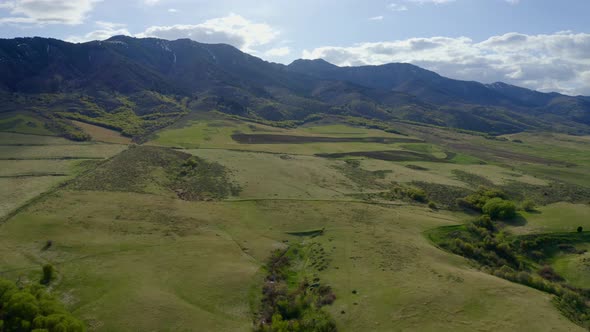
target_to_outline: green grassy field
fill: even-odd
[[[80,144],[60,137],[41,135],[33,135],[16,133],[4,132],[0,132],[0,145],[5,146],[12,146],[21,145],[25,146],[30,145],[69,145]]]
[[[590,204],[574,204],[561,202],[545,206],[539,207],[533,212],[522,212],[522,216],[526,219],[526,225],[519,227],[515,227],[514,230],[519,233],[532,233],[555,232],[562,232],[575,231],[579,225],[590,231]]]
[[[394,185],[418,182],[475,190],[481,181],[498,187],[532,185],[548,189],[554,178],[547,176],[549,169],[584,169],[585,158],[575,137],[570,155],[546,152],[536,158],[552,158],[561,163],[575,163],[579,166],[548,166],[543,159],[529,158],[517,143],[494,141],[455,132],[400,125],[405,136],[338,123],[310,124],[290,130],[210,115],[189,115],[189,125],[175,125],[160,131],[146,144],[180,148],[176,150],[151,147],[128,147],[116,133],[84,127],[97,140],[123,144],[75,143],[54,137],[0,133],[0,181],[6,181],[0,192],[4,214],[37,197],[0,226],[0,276],[32,282],[40,278],[41,265],[51,261],[59,273],[51,289],[93,331],[251,331],[263,284],[265,262],[273,250],[297,243],[316,244],[325,250],[325,269],[313,273],[323,284],[331,287],[337,299],[325,308],[341,331],[513,331],[524,327],[536,331],[583,330],[560,313],[548,294],[482,272],[466,259],[440,250],[423,234],[437,227],[462,224],[474,217],[463,212],[429,208],[425,203],[403,200],[368,200],[362,195],[388,192]],[[584,223],[590,213],[589,205],[562,202],[540,207],[534,213],[521,212],[526,222],[508,227],[514,233],[569,231]],[[230,195],[183,197],[175,187],[189,154],[201,158],[196,176],[223,168],[221,185],[237,184],[242,189]],[[378,138],[421,138],[423,143],[327,142],[283,144],[240,144],[230,137],[236,133],[355,139]],[[321,158],[317,153],[363,152],[400,150],[427,155],[441,161],[389,161],[363,157]],[[588,278],[577,270],[581,265],[564,262],[553,264],[566,277],[583,286]],[[523,135],[522,140],[542,151],[545,143]],[[196,192],[211,190],[210,182],[195,182]],[[74,180],[59,190],[49,190],[68,178]],[[88,162],[99,163],[106,158],[110,159],[94,168],[83,166]],[[527,173],[528,167],[540,167],[540,173]],[[506,155],[486,151],[490,148],[503,150]],[[38,176],[58,172],[64,176]],[[42,250],[49,239],[52,248]],[[516,156],[514,164],[507,161]]]
[[[83,130],[85,133],[89,134],[93,141],[117,144],[131,144],[131,139],[127,137],[122,136],[119,132],[94,125],[78,121],[73,120],[72,123]]]
[[[25,113],[12,114],[14,113],[5,113],[0,116],[0,131],[26,134],[43,135],[56,135],[46,128],[44,122],[33,114]]]
[[[331,253],[329,266],[319,277],[333,287],[338,299],[329,309],[341,330],[391,330],[404,329],[435,330],[444,325],[447,330],[472,330],[476,328],[494,330],[512,330],[524,324],[536,329],[564,328],[575,330],[575,326],[561,317],[542,293],[492,277],[472,269],[464,260],[437,250],[422,235],[423,230],[456,222],[451,216],[411,207],[386,208],[360,203],[273,201],[202,203],[181,202],[160,196],[122,193],[101,194],[94,192],[61,192],[51,196],[17,216],[0,229],[3,250],[12,253],[2,258],[3,274],[10,276],[24,275],[36,279],[40,262],[51,261],[56,265],[61,280],[57,287],[67,300],[70,308],[97,330],[190,330],[194,325],[207,330],[248,330],[250,326],[249,290],[256,286],[257,272],[263,260],[272,249],[284,245],[284,240],[297,241],[297,237],[285,233],[319,227],[326,227],[325,235],[315,239]],[[55,245],[44,253],[40,249],[49,238]]]
[[[577,287],[586,288],[590,287],[590,254],[587,252],[583,254],[579,254],[561,255],[556,257],[551,264],[553,268],[571,284]],[[590,249],[590,245],[586,244],[575,246],[579,249],[587,250]]]
[[[377,151],[399,149],[403,143],[393,143],[389,144],[360,142],[330,143],[315,142],[300,144],[241,144],[231,138],[232,134],[264,134],[285,135],[309,137],[332,137],[339,138],[343,137],[361,139],[369,137],[375,137],[408,139],[407,137],[378,130],[355,127],[348,125],[327,125],[309,126],[291,129],[285,129],[224,118],[220,115],[207,117],[190,120],[182,126],[174,127],[158,132],[149,144],[192,149],[198,148],[203,149],[230,149],[279,153],[289,152],[289,154],[308,155],[323,153],[336,153],[356,151]]]
[[[124,145],[93,143],[75,143],[62,138],[40,135],[29,135],[13,133],[0,133],[0,219],[30,200],[79,174],[86,167],[82,166],[84,162],[90,160],[96,162],[119,153],[125,149]]]
[[[590,188],[590,172],[587,171],[590,166],[590,157],[588,153],[588,136],[576,136],[548,133],[522,133],[504,136],[497,139],[490,139],[483,136],[465,134],[439,128],[422,127],[405,124],[400,124],[399,128],[408,134],[442,146],[449,150],[459,154],[464,154],[490,163],[494,163],[510,169],[515,169],[533,176],[557,180]]]

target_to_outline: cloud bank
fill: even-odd
[[[230,44],[246,52],[256,53],[256,47],[268,44],[276,38],[279,34],[278,30],[265,23],[255,23],[239,15],[233,14],[224,17],[209,19],[200,24],[188,25],[154,26],[148,28],[143,32],[137,35],[139,37],[154,37],[172,40],[182,38],[189,38],[200,42],[209,43],[225,43]]]
[[[0,8],[10,10],[10,16],[0,18],[0,24],[30,24],[39,25],[54,24],[77,25],[83,23],[88,13],[92,11],[94,7],[100,0],[15,0],[13,1],[6,1],[0,2]]]
[[[451,38],[447,37],[413,38],[402,40],[360,43],[349,46],[327,46],[303,51],[303,58],[311,59],[322,58],[335,64],[344,66],[373,65],[395,62],[411,63],[437,72],[445,76],[453,78],[486,82],[502,81],[542,91],[556,91],[568,94],[579,94],[590,95],[590,34],[565,31],[552,34],[531,35],[516,33],[509,33],[478,42],[466,37]]]

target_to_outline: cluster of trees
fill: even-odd
[[[457,234],[445,245],[449,250],[457,254],[473,259],[486,266],[497,267],[507,266],[514,267],[518,267],[519,263],[514,251],[512,248],[512,244],[504,233],[498,230],[488,215],[484,215],[466,226],[466,232],[461,232]]]
[[[288,280],[293,280],[297,273],[293,268],[297,261],[303,259],[301,247],[295,246],[282,250],[276,250],[271,256],[267,264],[267,276],[263,287],[260,311],[256,324],[256,331],[273,332],[313,331],[326,332],[336,331],[336,327],[332,318],[320,308],[326,305],[332,304],[336,297],[329,286],[321,285],[317,279],[312,284],[305,278],[294,286]]]
[[[26,286],[19,287],[14,282],[0,278],[0,331],[32,332],[80,332],[85,331],[84,324],[67,312],[59,302],[46,291],[46,288],[39,284],[33,284]]]
[[[488,200],[482,208],[482,212],[486,215],[489,215],[492,219],[497,220],[509,220],[515,217],[516,213],[516,207],[514,203],[510,201],[497,197]]]
[[[384,195],[386,198],[391,200],[396,199],[408,199],[417,202],[427,204],[429,208],[434,209],[438,209],[437,204],[433,201],[429,200],[428,193],[423,189],[415,187],[396,185],[388,193]]]
[[[555,303],[565,315],[573,321],[584,326],[590,326],[590,309],[587,304],[590,299],[590,293],[571,286],[549,266],[543,266],[544,262],[554,254],[561,251],[569,252],[576,249],[569,243],[587,240],[585,233],[552,234],[515,237],[499,229],[490,216],[486,214],[467,225],[447,231],[438,240],[440,246],[452,252],[474,260],[481,265],[482,269],[493,275],[515,282],[552,294],[556,295]],[[481,206],[490,213],[488,203],[497,204],[493,197]]]
[[[516,215],[516,205],[513,201],[508,200],[506,194],[499,190],[480,187],[476,192],[463,198],[457,200],[458,205],[466,208],[478,211],[489,216],[495,220],[508,220],[514,218]]]
[[[518,283],[555,295],[554,302],[563,314],[574,322],[587,328],[590,328],[590,309],[587,304],[588,302],[588,297],[584,295],[582,291],[564,283],[560,282],[562,278],[553,271],[548,276],[540,273],[534,274],[529,271],[513,269],[507,266],[503,266],[502,268],[490,270],[489,272],[498,277]],[[538,272],[547,271],[546,266]]]
[[[457,206],[464,209],[476,211],[489,216],[494,220],[509,220],[516,217],[517,205],[512,201],[508,197],[504,192],[498,189],[488,188],[482,186],[472,193],[464,197],[460,197],[466,194],[464,190],[460,193],[456,192],[446,194],[453,195],[460,194],[450,198],[446,204],[444,203],[445,199],[442,199],[443,205],[452,208]],[[440,198],[440,189],[433,188],[434,194],[424,189],[422,184],[418,183],[417,186],[406,186],[397,184],[388,192],[380,195],[389,200],[398,199],[407,199],[426,204],[432,209],[438,209],[437,203],[430,199],[434,196]],[[535,207],[534,201],[526,200],[521,204],[520,208],[527,211],[533,211]]]

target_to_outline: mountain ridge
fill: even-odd
[[[554,130],[575,133],[590,133],[590,97],[577,97],[535,91],[503,83],[484,84],[479,82],[454,80],[414,65],[397,63],[374,66],[340,67],[323,60],[296,60],[288,65],[269,62],[243,52],[228,44],[206,44],[187,39],[170,40],[114,36],[106,40],[74,44],[56,39],[36,37],[28,38],[0,39],[0,89],[5,105],[0,111],[9,112],[21,106],[40,113],[56,113],[60,116],[104,124],[123,131],[122,126],[105,120],[125,108],[131,116],[145,117],[196,111],[216,110],[249,118],[270,121],[303,121],[313,115],[339,115],[367,118],[387,123],[398,120],[408,120],[430,124],[498,134],[530,130]],[[30,103],[34,95],[50,95],[54,99],[51,106]],[[26,105],[14,98],[7,100],[11,94],[21,95]],[[79,96],[84,96],[90,101],[82,102]],[[127,121],[119,116],[116,121]]]

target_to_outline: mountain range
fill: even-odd
[[[321,60],[297,60],[288,65],[270,63],[225,44],[205,44],[186,39],[171,41],[159,39],[116,36],[106,40],[76,44],[49,38],[20,38],[0,40],[0,112],[27,111],[43,116],[77,119],[117,129],[131,136],[143,134],[175,121],[188,112],[215,110],[260,121],[289,122],[300,123],[319,116],[332,115],[364,118],[387,123],[406,121],[498,134],[532,130],[549,130],[580,134],[590,133],[590,97],[543,93],[499,82],[491,84],[450,79],[411,64],[395,63],[376,66],[340,67]]]

